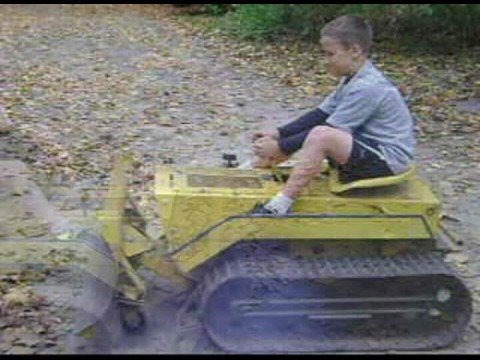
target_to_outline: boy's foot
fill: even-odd
[[[266,208],[265,208],[264,204],[260,203],[259,203],[255,205],[255,206],[252,210],[247,213],[250,214],[265,214],[276,215],[274,212]]]
[[[284,195],[281,192],[265,204],[256,205],[251,211],[250,213],[257,214],[271,214],[279,216],[283,216],[290,212],[290,210],[295,200]]]

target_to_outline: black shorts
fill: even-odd
[[[390,176],[395,175],[391,170],[382,156],[377,143],[370,139],[355,135],[353,138],[353,143],[352,152],[347,163],[343,165],[337,163],[332,159],[328,159],[331,165],[339,169],[339,179],[341,183],[349,183],[358,180]]]

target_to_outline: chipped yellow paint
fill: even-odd
[[[112,173],[110,186],[103,209],[97,212],[97,218],[101,226],[101,233],[104,240],[110,247],[116,261],[114,265],[120,271],[119,265],[128,277],[133,287],[124,282],[116,285],[125,297],[134,300],[141,299],[145,292],[145,283],[128,260],[134,256],[141,255],[141,263],[164,278],[171,281],[185,288],[190,284],[180,273],[171,260],[158,251],[159,246],[155,247],[154,241],[139,231],[128,223],[129,219],[125,215],[125,207],[128,197],[128,172],[131,167],[132,159],[126,155],[116,159]]]
[[[415,218],[323,218],[316,219],[290,218],[270,218],[244,219],[240,218],[231,220],[216,228],[206,236],[186,247],[174,256],[181,269],[187,272],[239,241],[243,239],[248,240],[277,239],[281,240],[304,241],[321,239],[325,240],[332,239],[357,240],[364,239],[379,240],[401,240],[414,238],[428,240],[431,236],[421,219]]]
[[[119,273],[121,268],[130,281],[133,287],[124,282],[118,283],[115,285],[125,297],[132,300],[136,300],[143,299],[146,287],[145,283],[130,262],[128,257],[140,254],[151,248],[147,238],[126,223],[128,219],[124,218],[125,212],[125,207],[128,197],[128,174],[131,169],[133,160],[131,156],[127,155],[117,156],[114,162],[113,170],[111,174],[111,183],[105,201],[103,209],[97,213],[97,217],[101,226],[101,233],[102,237],[109,246],[116,261],[114,264],[116,272]]]
[[[123,224],[124,244],[124,252],[126,257],[129,258],[140,254],[150,250],[153,246],[151,239],[150,239],[133,227],[127,224]]]
[[[319,218],[314,220],[302,218],[237,219],[226,223],[200,238],[192,245],[187,245],[201,234],[230,217],[247,213],[256,203],[266,201],[282,189],[283,183],[278,172],[273,176],[269,170],[203,169],[162,166],[157,169],[155,189],[169,252],[173,253],[178,266],[183,271],[188,272],[242,239],[290,239],[295,242],[316,239],[343,239],[350,241],[369,239],[386,240],[413,239],[429,239],[439,231],[440,203],[425,182],[415,177],[394,186],[370,189],[358,189],[347,194],[339,195],[332,193],[328,187],[328,176],[321,174],[295,203],[292,213],[306,215],[321,214],[340,217]],[[366,215],[376,215],[380,217],[357,218]]]
[[[124,239],[122,223],[125,205],[128,195],[127,174],[132,165],[132,159],[128,156],[120,156],[115,159],[111,179],[110,187],[105,199],[103,210],[99,211],[97,215],[101,225],[101,235],[111,249],[116,260],[119,261],[124,255],[124,249],[123,245]]]

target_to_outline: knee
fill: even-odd
[[[313,144],[320,146],[324,146],[327,145],[334,136],[335,131],[336,130],[331,127],[327,126],[317,126],[311,130],[306,140],[307,140],[308,143]]]

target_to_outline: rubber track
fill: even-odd
[[[287,283],[293,280],[304,279],[370,279],[377,278],[388,280],[388,278],[444,275],[450,278],[454,277],[459,281],[455,274],[444,262],[442,254],[438,252],[426,252],[405,254],[389,257],[353,257],[331,258],[301,258],[293,259],[283,255],[273,254],[249,255],[221,261],[216,265],[205,275],[204,280],[197,289],[195,297],[201,298],[201,312],[205,311],[208,300],[214,293],[216,289],[231,280],[238,278],[269,279],[281,279]],[[468,306],[459,309],[461,320],[449,331],[442,331],[440,336],[436,335],[413,341],[400,338],[393,340],[365,339],[355,340],[327,339],[324,346],[317,344],[312,347],[299,341],[297,348],[293,348],[289,345],[275,344],[275,349],[264,349],[268,352],[276,351],[285,352],[359,351],[414,350],[425,350],[444,347],[458,338],[466,326],[471,314],[471,302],[468,298]],[[253,351],[264,352],[261,348],[249,349],[243,349],[241,340],[237,339],[224,344],[217,344],[227,350],[237,352]],[[208,322],[203,325],[208,329]],[[467,295],[468,290],[464,289]]]

